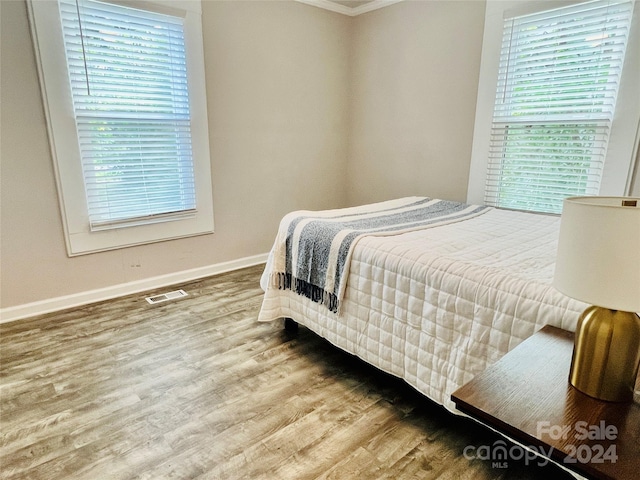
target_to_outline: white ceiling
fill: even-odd
[[[297,1],[335,12],[350,16],[354,16],[384,7],[403,0],[297,0]]]
[[[367,4],[372,2],[375,0],[364,0],[360,1],[356,0],[332,0],[333,2],[353,9],[365,4]]]
[[[335,4],[336,3],[351,8],[355,8],[360,6],[364,4],[370,3],[375,0],[364,0],[360,1],[356,0],[333,0]]]

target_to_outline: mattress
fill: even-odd
[[[325,307],[291,291],[269,288],[270,259],[261,280],[265,294],[258,321],[271,321],[287,316],[307,327],[333,344],[384,371],[401,378],[432,400],[457,413],[450,397],[452,393],[546,324],[574,331],[579,315],[588,305],[561,294],[552,285],[560,217],[494,209],[465,221],[387,237],[374,236],[362,238],[354,247],[340,313],[333,313]]]

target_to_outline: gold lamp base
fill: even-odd
[[[580,391],[592,397],[603,400],[615,402],[627,402],[632,400],[640,358],[640,318],[636,313],[612,310],[600,307],[592,306],[587,309],[580,318],[577,325],[573,355],[569,379],[571,384]]]

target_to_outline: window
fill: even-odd
[[[616,112],[615,106],[621,81],[634,3],[627,0],[598,0],[547,10],[522,13],[515,10],[502,14],[501,39],[493,38],[499,54],[492,64],[495,73],[489,127],[481,128],[482,115],[487,116],[488,105],[479,102],[472,164],[472,175],[480,175],[483,180],[481,202],[500,207],[560,214],[563,199],[568,196],[603,194],[603,176],[607,175],[620,177],[606,186],[607,194],[624,195],[628,186],[635,130],[639,108],[618,117],[619,130],[629,129],[629,133],[617,138],[613,154],[607,154]],[[469,193],[476,196],[473,201],[478,202],[478,180],[470,179]],[[484,89],[488,90],[486,57],[487,52],[483,50]],[[485,28],[495,28],[496,21],[488,21]],[[488,141],[478,141],[479,134],[488,135]],[[481,154],[487,159],[482,162],[478,158]]]
[[[60,0],[56,2],[30,2],[30,12],[48,117],[49,128],[70,255],[211,232],[213,228],[210,169],[201,31],[198,2],[154,2],[112,3],[100,0]]]

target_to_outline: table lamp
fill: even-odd
[[[554,280],[554,287],[568,296],[591,304],[580,317],[577,324],[569,381],[576,388],[589,396],[608,401],[625,402],[632,400],[640,358],[640,318],[636,312],[640,312],[640,198],[624,197],[569,197],[564,200]]]

